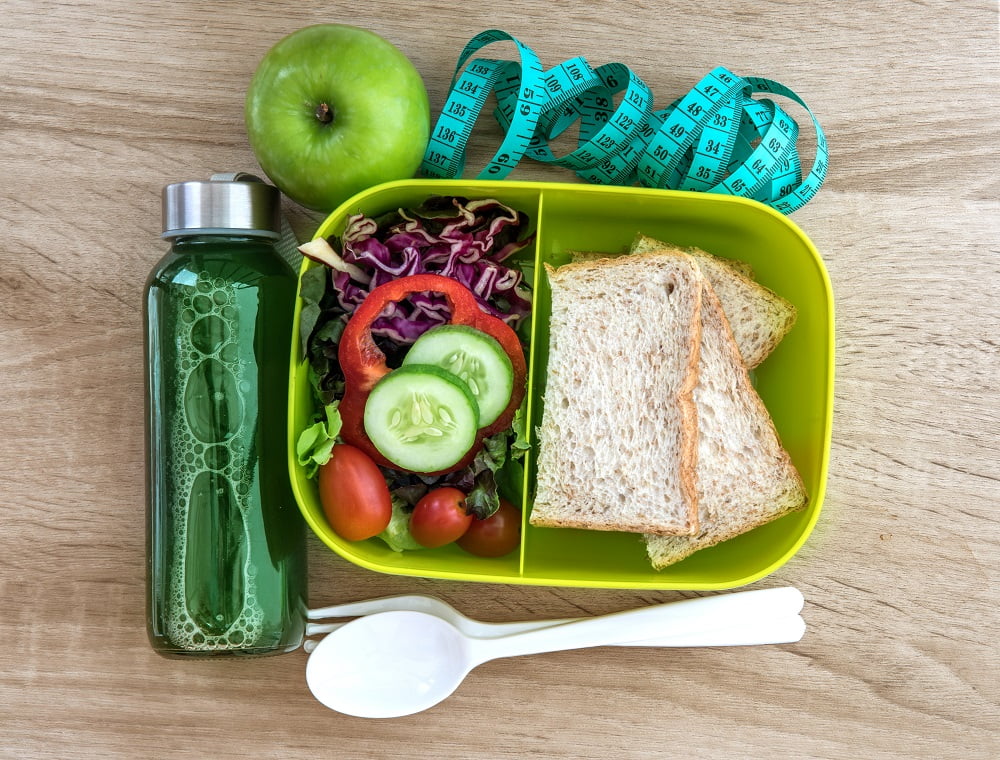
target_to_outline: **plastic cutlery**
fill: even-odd
[[[798,625],[794,619],[804,606],[804,598],[799,591],[791,587],[740,592],[742,594],[753,594],[757,604],[749,612],[751,619],[737,619],[735,614],[720,628],[732,628],[726,635],[719,630],[711,641],[718,643],[704,643],[704,639],[697,639],[697,643],[677,643],[696,640],[689,635],[678,639],[669,632],[650,640],[617,642],[611,645],[634,646],[721,646],[769,643],[789,643],[800,639],[803,632],[795,633]],[[308,619],[312,621],[336,617],[346,617],[400,610],[417,611],[435,615],[449,622],[465,634],[480,638],[491,638],[573,622],[582,618],[573,618],[503,623],[489,623],[470,618],[443,600],[425,595],[401,595],[330,606],[309,610]],[[330,633],[347,623],[309,623],[306,627],[306,636]],[[317,642],[305,641],[304,648],[310,653],[315,647]]]
[[[787,588],[743,592],[685,600],[489,638],[472,637],[439,616],[420,611],[400,610],[374,613],[354,620],[331,632],[316,647],[307,661],[306,676],[309,687],[318,700],[333,710],[361,717],[397,717],[425,710],[451,695],[473,668],[492,659],[658,638],[669,633],[677,637],[734,627],[735,620],[749,626],[775,618],[775,609],[787,611],[789,602],[802,600],[799,591]]]

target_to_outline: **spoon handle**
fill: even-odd
[[[721,630],[738,626],[762,628],[775,619],[797,615],[805,603],[802,594],[795,588],[786,587],[740,592],[685,600],[587,619],[491,639],[473,639],[469,644],[471,658],[477,663],[499,658],[539,653],[651,640],[697,640],[711,630]]]

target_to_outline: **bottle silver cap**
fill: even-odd
[[[267,184],[254,175],[240,172],[213,175],[209,181],[189,181],[170,184],[164,187],[162,197],[163,239],[184,235],[234,233],[278,239],[280,235],[280,193],[274,186]]]

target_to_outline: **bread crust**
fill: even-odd
[[[698,303],[688,327],[691,345],[689,354],[686,379],[676,400],[681,415],[684,434],[681,440],[681,462],[679,476],[682,491],[689,504],[688,518],[689,528],[688,535],[697,535],[700,528],[699,521],[698,456],[698,419],[697,408],[693,394],[699,381],[700,357],[702,325],[701,312],[704,283],[700,284],[697,296]],[[648,529],[644,532],[658,535],[668,535],[660,531]]]

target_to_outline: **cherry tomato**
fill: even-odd
[[[391,497],[385,480],[377,466],[369,456],[355,447],[338,443],[333,448],[331,460],[319,468],[319,488],[321,504],[332,528],[341,538],[351,541],[358,541],[372,537],[383,531],[389,523],[392,512]]]
[[[460,547],[471,554],[482,557],[498,557],[508,554],[518,546],[520,541],[521,512],[508,501],[501,499],[499,509],[487,519],[474,519],[468,530],[456,541]]]
[[[416,541],[426,548],[436,548],[453,542],[464,534],[474,519],[472,514],[467,511],[464,492],[452,487],[442,487],[430,491],[418,501],[412,513],[409,526],[411,534]]]

